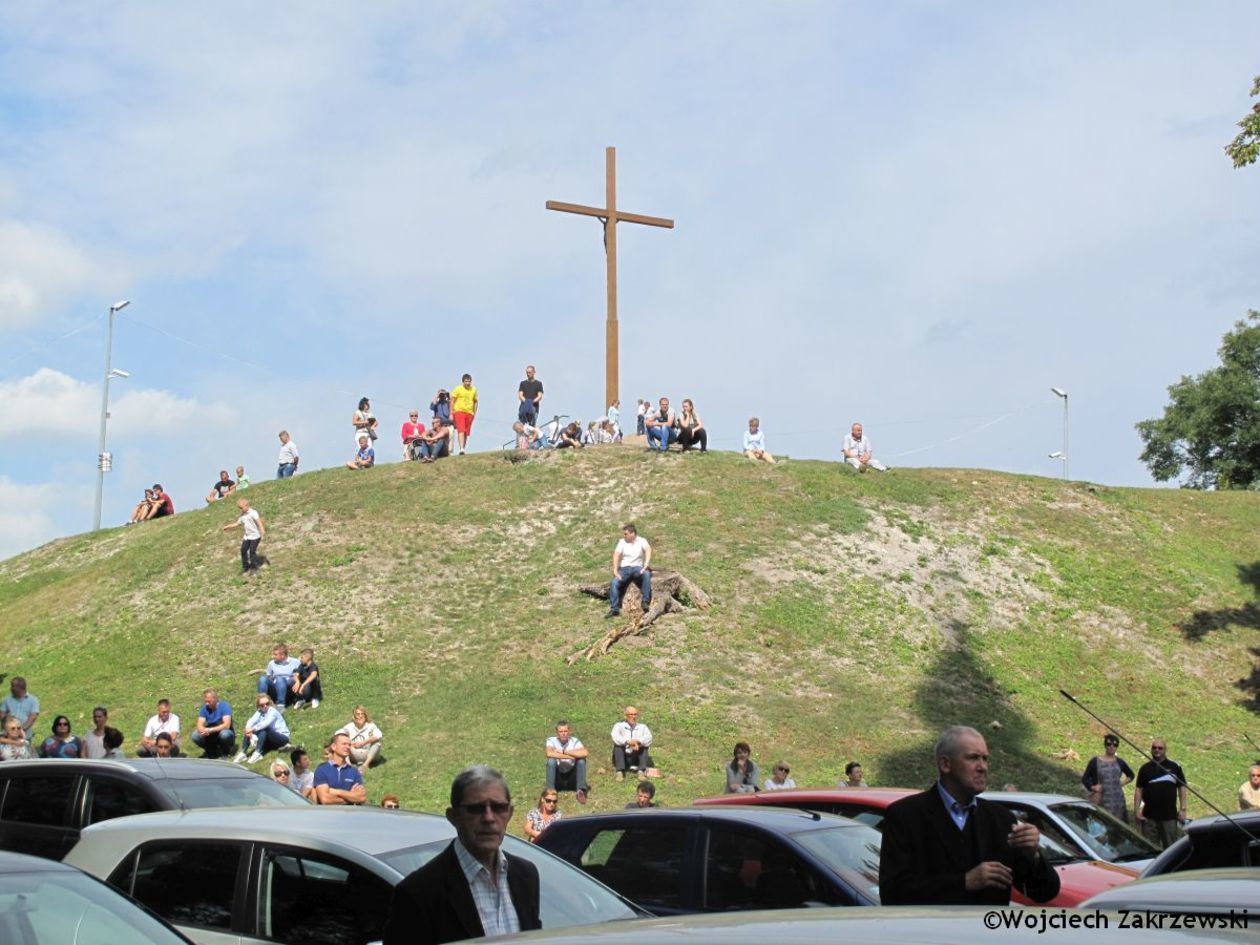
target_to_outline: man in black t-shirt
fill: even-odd
[[[535,378],[536,368],[530,364],[526,369],[526,378],[520,382],[518,389],[518,418],[520,422],[535,426],[543,395],[543,383]]]
[[[235,491],[236,487],[236,483],[231,479],[227,470],[220,470],[219,479],[214,483],[206,497],[206,502],[209,503],[219,500]]]
[[[1139,769],[1135,788],[1134,807],[1137,823],[1146,837],[1161,848],[1166,848],[1183,834],[1182,828],[1187,818],[1187,786],[1181,766],[1167,758],[1165,739],[1157,738],[1151,742],[1151,759]]]

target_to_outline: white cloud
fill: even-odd
[[[30,376],[0,383],[0,402],[6,405],[0,417],[0,437],[88,435],[99,429],[100,388],[49,368],[41,368]],[[194,398],[184,398],[163,390],[143,389],[116,394],[117,386],[111,387],[111,436],[144,436],[185,435],[189,429],[224,428],[235,422],[236,413],[230,405],[219,403],[203,403]],[[114,385],[126,384],[126,380],[117,380]]]
[[[59,489],[52,483],[30,485],[17,483],[0,475],[0,560],[48,541],[65,531],[56,524],[47,509],[58,507]]]
[[[112,283],[117,285],[118,277],[110,274],[106,266],[94,259],[59,231],[51,227],[0,219],[0,330],[11,329],[27,324],[52,311],[84,289],[95,286],[103,291]]]

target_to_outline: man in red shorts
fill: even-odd
[[[450,394],[453,423],[457,432],[459,455],[465,454],[466,445],[478,404],[477,388],[473,386],[471,374],[464,373],[461,385],[455,388]]]

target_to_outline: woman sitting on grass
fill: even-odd
[[[526,836],[530,842],[536,842],[538,838],[550,823],[561,818],[562,814],[558,809],[558,794],[554,789],[548,788],[543,791],[535,808],[527,811],[524,829]]]
[[[13,715],[6,715],[0,723],[0,761],[32,759],[34,755],[27,740],[25,731],[17,717]]]
[[[759,770],[757,764],[750,759],[750,746],[744,742],[738,742],[734,747],[733,760],[727,765],[726,793],[752,793],[759,790]]]
[[[350,760],[362,773],[377,762],[384,734],[372,720],[368,710],[360,704],[354,708],[351,722],[339,729],[335,734],[346,734],[350,739],[351,747]]]
[[[57,715],[54,720],[52,728],[53,734],[42,743],[39,749],[39,757],[44,758],[71,758],[75,759],[83,757],[83,744],[80,738],[71,734],[71,724],[69,718],[63,715]]]

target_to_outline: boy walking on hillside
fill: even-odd
[[[251,508],[248,499],[239,499],[237,505],[241,513],[236,522],[223,526],[224,532],[240,527],[244,530],[240,550],[242,565],[242,573],[249,573],[258,569],[260,565],[260,558],[258,554],[258,547],[265,534],[265,526],[259,513]]]

